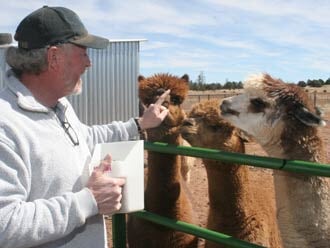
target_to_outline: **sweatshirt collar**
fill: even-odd
[[[18,106],[25,110],[33,112],[40,112],[47,113],[52,110],[51,109],[51,108],[45,106],[38,102],[33,95],[25,85],[21,83],[17,77],[14,74],[12,70],[8,70],[6,75],[8,84],[8,88],[17,96],[17,102]],[[62,97],[57,104],[60,108],[65,109],[66,109],[67,105],[65,100]]]

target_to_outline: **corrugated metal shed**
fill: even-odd
[[[138,116],[138,103],[137,80],[139,73],[140,49],[140,44],[143,39],[136,40],[112,40],[106,49],[99,50],[93,49],[87,49],[93,66],[87,70],[83,76],[83,90],[81,94],[76,96],[70,96],[69,99],[76,111],[78,116],[82,122],[89,125],[94,124],[101,124],[108,123],[114,120],[121,120],[125,121],[134,116]],[[0,49],[0,61],[3,60],[4,49]],[[0,87],[3,87],[4,84],[1,78]],[[2,64],[0,64],[3,73]]]
[[[9,45],[0,45],[0,88],[3,88],[5,84],[4,82],[4,78],[6,70],[9,68],[7,64],[5,62],[5,52],[8,46]]]
[[[106,49],[100,50],[92,49],[88,49],[88,53],[92,62],[92,66],[83,76],[84,85],[82,94],[79,96],[71,96],[69,98],[82,122],[89,124],[102,124],[107,123],[113,120],[122,120],[124,121],[133,116],[138,116],[138,105],[137,78],[139,74],[140,48],[140,42],[144,40],[117,40],[115,41],[110,41],[109,45]]]

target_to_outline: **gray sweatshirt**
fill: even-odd
[[[65,119],[72,127],[74,131],[70,130],[70,134],[79,140],[79,146],[73,143],[54,110],[41,105],[33,96],[29,90],[9,71],[6,79],[8,84],[4,90],[0,92],[0,248],[32,247],[101,248],[107,247],[106,234],[103,216],[99,215],[96,202],[92,194],[85,186],[89,174],[89,162],[96,143],[129,140],[135,138],[139,134],[133,118],[126,122],[116,122],[106,125],[87,126],[80,122],[68,100],[62,97],[57,105],[59,110],[65,114]]]

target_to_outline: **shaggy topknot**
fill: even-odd
[[[176,76],[171,75],[167,73],[159,73],[147,78],[140,76],[138,77],[139,87],[139,98],[144,105],[148,106],[156,101],[159,96],[167,90],[171,88],[170,96],[171,102],[175,103],[176,105],[180,105],[184,101],[188,94],[189,88],[189,76],[185,74],[180,78]]]

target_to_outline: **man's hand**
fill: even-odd
[[[170,90],[167,90],[160,96],[154,104],[150,104],[148,108],[145,110],[143,115],[138,119],[139,123],[142,130],[159,126],[163,120],[164,120],[168,113],[168,109],[166,107],[162,106],[162,104],[168,96],[170,94]]]
[[[127,181],[123,178],[113,178],[107,175],[107,171],[111,170],[111,162],[112,160],[110,155],[107,155],[101,162],[99,166],[95,168],[91,175],[87,184],[87,186],[94,196],[95,200],[96,200],[100,215],[101,214],[112,214],[117,211],[121,208],[122,191],[122,187],[125,183]]]

